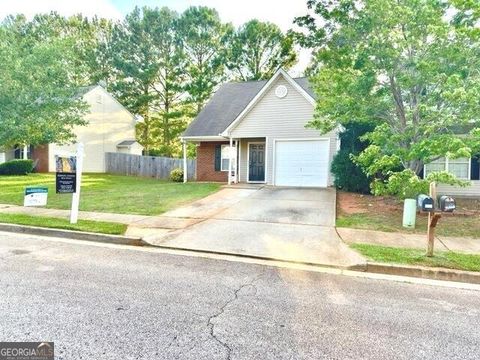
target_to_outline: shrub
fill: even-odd
[[[389,176],[388,181],[384,181],[377,179],[372,183],[372,188],[374,195],[392,195],[402,199],[411,198],[415,198],[420,194],[428,194],[430,183],[433,182],[444,184],[464,187],[469,185],[469,181],[458,180],[454,175],[444,171],[436,172],[430,174],[424,179],[419,178],[411,169],[406,169],[402,171],[393,173]]]
[[[33,161],[31,160],[13,160],[0,164],[0,175],[26,175],[32,172],[33,170]]]
[[[345,130],[340,134],[341,148],[332,161],[331,170],[335,176],[334,185],[338,188],[347,191],[362,193],[370,193],[370,185],[372,178],[367,176],[362,170],[361,167],[352,160],[352,155],[355,156],[365,149],[368,144],[360,140],[360,137],[374,128],[372,124],[367,123],[363,124],[353,123],[346,126]]]
[[[353,162],[350,156],[350,151],[346,150],[340,150],[335,156],[332,163],[331,168],[332,173],[335,175],[334,184],[337,188],[347,191],[361,193],[370,193],[370,185],[371,179],[365,175],[360,167]]]
[[[175,168],[177,169],[173,169],[170,173],[170,180],[176,182],[183,182],[183,175],[184,177],[183,169],[179,168]]]

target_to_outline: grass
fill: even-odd
[[[69,219],[46,217],[34,216],[22,214],[4,213],[0,213],[0,223],[5,223],[21,225],[36,226],[50,228],[91,232],[115,235],[123,235],[127,229],[127,225],[123,224],[88,220],[78,220],[78,224],[70,224]]]
[[[391,247],[387,247],[375,245],[357,243],[349,245],[369,259],[377,262],[416,265],[431,267],[438,267],[469,271],[480,271],[480,255],[465,254],[450,251],[444,252],[435,252],[434,257],[425,257],[425,250],[417,249],[411,249]]]
[[[204,197],[218,190],[221,185],[212,183],[199,183],[191,182],[186,184],[154,179],[104,174],[84,174],[82,178],[82,186],[80,206],[80,210],[89,211],[149,215],[157,215],[179,206]],[[62,209],[69,209],[71,205],[71,194],[55,194],[55,174],[31,174],[26,176],[0,176],[0,203],[23,205],[24,190],[26,186],[48,186],[49,190],[47,208]]]
[[[343,227],[383,231],[388,232],[400,232],[425,234],[427,225],[427,215],[417,215],[416,229],[407,229],[402,226],[402,214],[391,214],[359,213],[357,214],[340,215],[337,219],[336,224],[337,227]],[[462,237],[470,237],[475,238],[479,237],[480,231],[480,218],[473,216],[469,217],[461,215],[457,216],[449,214],[443,216],[439,221],[436,231],[436,235]]]

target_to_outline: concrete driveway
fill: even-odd
[[[150,226],[158,229],[143,238],[152,244],[176,248],[225,253],[289,261],[353,268],[365,266],[364,259],[345,245],[338,236],[335,227],[335,204],[336,194],[334,189],[260,187],[258,188],[226,188],[201,200],[166,213],[150,222]]]

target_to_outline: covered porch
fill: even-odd
[[[267,179],[267,157],[266,155],[267,141],[266,137],[244,138],[227,138],[219,136],[213,137],[186,137],[182,138],[183,148],[183,156],[184,182],[187,182],[187,172],[185,172],[187,160],[187,143],[194,143],[197,147],[197,170],[196,179],[199,181],[210,181],[225,182],[229,185],[241,183],[254,184],[265,184]]]

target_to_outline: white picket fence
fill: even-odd
[[[145,156],[121,153],[116,153],[108,152],[106,155],[106,173],[134,176],[151,177],[159,179],[168,179],[172,170],[176,168],[183,168],[183,159],[151,156]],[[194,179],[196,172],[196,159],[187,159],[188,179]]]

